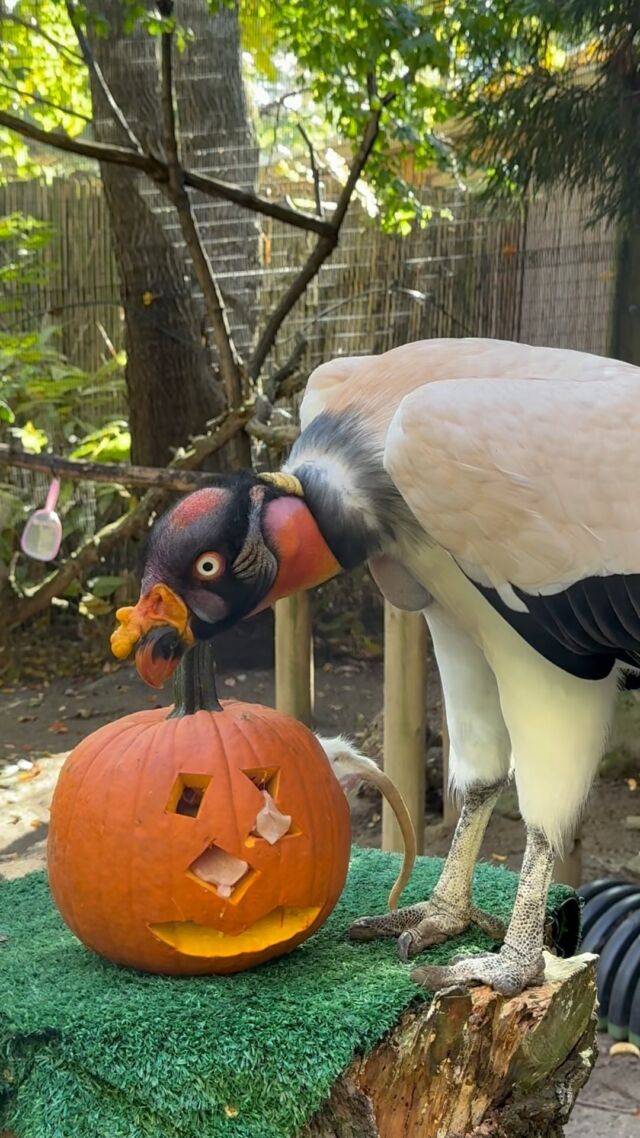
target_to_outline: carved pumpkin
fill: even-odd
[[[208,645],[199,645],[187,654],[181,666],[182,692],[170,717],[164,708],[135,713],[102,728],[81,742],[63,766],[52,803],[48,851],[49,880],[54,899],[66,924],[87,946],[116,963],[147,971],[168,974],[232,973],[293,950],[322,924],[337,903],[347,875],[350,846],[349,806],[322,748],[310,731],[291,718],[265,707],[233,701],[218,704],[213,683],[213,662]]]

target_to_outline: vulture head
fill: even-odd
[[[341,566],[331,551],[303,497],[301,484],[291,475],[258,476],[249,471],[217,479],[216,483],[183,497],[151,529],[141,585],[141,596],[135,606],[117,610],[118,626],[111,639],[113,653],[122,659],[135,649],[136,666],[143,681],[158,688],[173,674],[183,653],[197,641],[207,639],[262,610],[284,596],[318,585],[340,572]]]

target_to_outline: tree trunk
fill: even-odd
[[[586,955],[563,962],[547,955],[548,968],[545,983],[509,1000],[482,986],[468,993],[448,992],[405,1013],[395,1030],[367,1057],[358,1060],[337,1080],[327,1103],[301,1133],[300,1138],[560,1138],[579,1092],[591,1073],[597,1053],[595,957]]]
[[[173,448],[204,428],[224,407],[224,394],[218,378],[203,298],[194,283],[175,212],[163,195],[145,176],[104,164],[101,171],[114,240],[126,326],[127,369],[126,376],[132,434],[132,462],[143,465],[164,465]],[[182,0],[176,6],[177,22],[195,31],[195,38],[182,54],[176,50],[175,67],[179,141],[185,165],[255,188],[258,155],[248,120],[241,74],[237,12],[227,9],[209,16],[205,0]],[[144,146],[162,153],[161,109],[157,55],[159,41],[140,28],[127,35],[122,28],[122,4],[114,0],[93,9],[108,21],[108,36],[91,35],[92,52],[120,109]],[[254,217],[229,204],[214,202],[194,194],[195,212],[208,252],[225,295],[225,272],[234,278],[232,297],[227,293],[232,327],[241,347],[251,340],[255,315],[255,270],[258,254],[258,233]],[[116,124],[96,77],[91,74],[96,139],[129,144],[121,127]],[[232,445],[235,459],[247,462],[251,454],[245,435]],[[212,457],[213,468],[228,465],[229,453]]]

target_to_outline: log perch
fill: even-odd
[[[597,1054],[595,957],[587,954],[563,961],[546,954],[547,967],[544,984],[508,999],[483,986],[465,993],[452,990],[406,1012],[394,1030],[368,1056],[356,1060],[335,1084],[327,1104],[300,1133],[300,1138],[561,1138],[578,1093],[590,1076]]]

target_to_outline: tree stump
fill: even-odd
[[[335,1084],[327,1104],[301,1132],[300,1138],[560,1138],[578,1093],[591,1074],[597,1052],[595,957],[587,954],[564,961],[545,953],[547,966],[544,984],[508,999],[483,986],[464,993],[453,989],[437,996],[430,1005],[421,1005],[405,1013],[395,1029],[372,1053],[354,1062]]]

